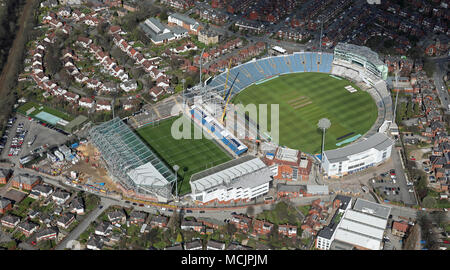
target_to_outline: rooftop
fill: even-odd
[[[381,218],[386,219],[389,217],[391,209],[390,207],[379,204],[362,199],[358,198],[353,208],[355,210],[368,214]]]
[[[349,156],[366,151],[374,148],[380,151],[384,149],[393,144],[393,140],[386,135],[382,133],[376,133],[363,141],[352,144],[338,149],[325,151],[324,154],[330,163],[334,163],[347,160]]]
[[[339,42],[336,46],[335,49],[336,50],[348,51],[359,55],[364,57],[375,65],[379,66],[380,65],[384,65],[383,61],[381,61],[377,53],[373,51],[369,48],[365,46],[360,46],[352,44]]]
[[[266,165],[258,158],[250,156],[245,156],[240,158],[227,162],[206,170],[193,175],[190,179],[192,190],[196,192],[200,192],[209,189],[213,187],[222,186],[232,187],[237,186],[245,187],[256,186],[271,180],[270,177],[272,174]]]

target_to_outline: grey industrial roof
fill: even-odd
[[[306,186],[307,190],[307,193],[311,194],[315,194],[319,193],[328,194],[329,192],[328,185],[308,185]]]
[[[352,250],[354,249],[354,245],[337,240],[335,240],[331,243],[330,248],[330,250]]]
[[[193,19],[185,15],[178,13],[174,13],[169,16],[172,17],[173,17],[180,20],[185,22],[185,23],[193,25],[198,24],[198,22],[197,22]]]
[[[386,135],[382,133],[376,133],[363,141],[359,142],[343,147],[339,149],[325,151],[324,154],[330,163],[334,163],[347,160],[349,156],[369,150],[373,148],[377,149],[377,150],[381,151],[385,149],[393,144],[393,140]]]
[[[359,211],[368,214],[381,218],[386,219],[388,219],[389,215],[390,215],[391,207],[386,206],[376,203],[372,202],[362,199],[358,198],[356,201],[355,205],[353,206],[353,210]]]
[[[278,192],[299,192],[301,190],[306,190],[306,185],[288,185],[280,183],[278,185],[277,183],[277,188]]]

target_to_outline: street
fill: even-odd
[[[109,199],[103,198],[101,198],[101,199],[100,205],[104,206],[101,209],[98,207],[95,209],[85,217],[81,223],[68,235],[56,246],[55,250],[64,250],[69,242],[72,240],[77,240],[80,235],[88,228],[90,224],[94,221],[109,207],[114,204],[114,201]]]

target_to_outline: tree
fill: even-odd
[[[246,212],[248,216],[253,217],[253,216],[255,213],[255,208],[253,206],[249,206],[248,208],[247,206]]]
[[[432,207],[436,204],[436,200],[431,196],[429,195],[425,197],[422,202],[422,206],[426,208],[434,208]]]
[[[432,213],[431,217],[434,222],[440,227],[443,228],[447,219],[445,212],[440,211],[436,211]]]
[[[230,237],[234,235],[237,231],[237,229],[234,224],[227,223],[224,227],[225,231]]]

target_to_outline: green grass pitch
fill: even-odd
[[[205,138],[201,139],[184,139],[177,140],[171,136],[171,127],[173,122],[179,118],[175,117],[170,119],[159,122],[159,124],[146,126],[137,130],[137,132],[158,155],[171,167],[176,164],[181,167],[178,172],[181,183],[178,184],[180,196],[190,192],[189,180],[192,174],[202,171],[206,169],[223,163],[232,159],[229,155],[211,140]],[[194,129],[200,129],[191,121],[191,132],[192,138],[194,138]]]
[[[284,75],[259,85],[253,85],[238,94],[233,100],[234,105],[240,103],[246,105],[250,103],[256,104],[268,104],[268,127],[270,132],[270,104],[279,104],[280,115],[279,124],[280,140],[279,144],[313,154],[320,153],[322,141],[322,133],[317,127],[318,121],[322,118],[328,118],[331,122],[331,127],[326,131],[325,150],[338,148],[336,139],[351,132],[355,133],[347,138],[359,134],[364,135],[376,121],[378,112],[376,105],[370,94],[361,90],[352,83],[344,79],[340,80],[333,78],[328,74],[318,73],[297,73]],[[351,93],[343,87],[351,85],[359,91]]]

